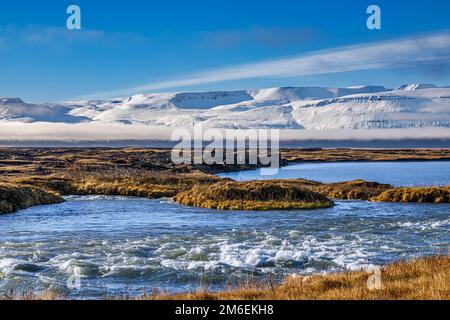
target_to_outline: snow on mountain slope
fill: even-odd
[[[77,123],[89,120],[89,119],[81,117],[76,117],[69,114],[70,108],[64,106],[53,104],[28,104],[17,98],[0,98],[0,120],[30,122],[36,122],[40,121],[45,122],[54,122]]]
[[[253,99],[249,92],[245,91],[222,91],[220,92],[212,92],[196,93],[192,92],[182,93],[177,94],[171,99],[170,103],[174,106],[181,109],[210,109],[222,105],[226,105],[244,102],[245,101],[249,101]]]
[[[378,129],[436,127],[450,127],[450,90],[443,88],[430,89],[398,90],[375,94],[361,94],[317,101],[311,103],[297,102],[293,104],[294,109],[293,116],[299,124],[308,129],[320,130],[343,129]]]
[[[427,89],[438,88],[438,87],[432,84],[407,84],[399,87],[397,90],[402,90],[409,91],[423,89]]]
[[[254,99],[247,91],[216,91],[214,92],[193,92],[171,93],[141,94],[135,95],[131,97],[107,100],[81,101],[71,103],[73,108],[72,114],[84,112],[93,109],[99,112],[106,111],[115,107],[132,109],[135,108],[141,109],[145,107],[149,109],[210,109],[221,105],[232,104]]]
[[[110,109],[95,116],[91,120],[103,122],[118,122],[126,124],[140,124],[166,126],[191,126],[206,119],[201,117],[201,113],[192,110],[180,109],[174,109],[176,108],[168,109],[150,108],[145,105],[137,105],[135,106],[122,106],[118,108]]]
[[[333,129],[357,129],[443,127],[450,128],[450,88],[439,88],[432,85],[414,84],[403,86],[395,90],[389,90],[379,86],[363,86],[344,88],[296,87],[275,88],[256,90],[141,94],[126,98],[69,102],[62,104],[29,104],[17,99],[0,99],[0,120],[9,121],[38,122],[36,121],[75,123],[85,121],[96,123],[136,124],[159,127],[189,127],[200,123],[207,127],[243,129],[254,128],[274,128],[328,130]]]
[[[281,106],[275,105],[270,105],[257,108],[234,112],[216,112],[215,114],[209,113],[209,119],[203,122],[204,127],[217,128],[240,129],[263,128],[277,128],[281,129],[285,128],[296,129],[303,129],[293,117],[292,110],[293,112],[293,107],[286,105]]]
[[[190,126],[203,122],[208,126],[227,128],[274,127],[301,128],[292,116],[292,108],[283,104],[301,100],[306,100],[329,98],[352,93],[367,92],[379,92],[387,90],[382,87],[368,87],[338,88],[322,88],[318,87],[306,88],[293,88],[293,87],[243,91],[192,92],[178,93],[167,93],[138,95],[125,99],[120,99],[100,101],[89,101],[79,102],[78,106],[72,105],[71,115],[90,117],[93,121],[114,122],[129,124],[140,124],[162,126]]]
[[[429,126],[450,127],[450,120],[448,111],[450,107],[450,90],[444,88],[428,89],[420,89],[431,86],[415,85],[408,87],[412,90],[400,90],[388,91],[384,88],[367,86],[347,88],[277,88],[258,90],[229,92],[230,97],[224,92],[143,95],[135,96],[113,106],[109,102],[108,109],[92,117],[94,121],[127,123],[161,126],[190,126],[201,123],[208,127],[223,128],[281,128],[298,129],[302,128],[322,130],[333,129],[364,129],[387,128],[420,127]],[[89,115],[73,111],[72,114]]]
[[[202,112],[221,105],[237,103],[252,100],[253,98],[247,91],[230,91],[228,92],[209,92],[163,93],[142,95],[136,95],[129,98],[100,101],[83,101],[71,105],[72,109],[69,114],[73,115],[89,117],[94,121],[113,122],[166,126],[191,126],[196,123],[203,121],[206,118],[202,116]]]
[[[358,86],[360,87],[338,88],[308,87],[286,87],[257,90],[251,91],[255,102],[261,102],[281,104],[299,100],[314,100],[331,98],[360,93],[373,93],[386,91],[385,87],[379,86]]]

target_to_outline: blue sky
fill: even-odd
[[[330,71],[300,68],[291,74],[274,70],[279,64],[271,65],[271,72],[241,73],[255,67],[264,69],[272,62],[301,63],[291,58],[307,56],[316,51],[337,52],[354,45],[368,46],[364,52],[374,50],[387,41],[414,40],[449,32],[450,28],[450,2],[442,0],[415,1],[408,4],[404,1],[290,1],[286,0],[268,1],[210,1],[142,1],[138,0],[118,1],[81,0],[29,1],[18,0],[13,2],[2,1],[0,5],[0,96],[20,97],[28,101],[54,101],[83,97],[96,97],[133,94],[139,91],[226,90],[283,86],[347,86],[365,84],[379,84],[391,87],[410,82],[431,82],[442,85],[450,85],[450,74],[445,57],[450,58],[448,48],[439,48],[439,57],[428,63],[416,63],[406,59],[403,65],[397,61],[371,67],[367,61],[348,62],[364,64],[365,68],[353,68],[337,66],[331,66]],[[70,31],[66,29],[66,8],[71,4],[80,5],[82,17],[82,31]],[[368,30],[366,26],[366,8],[371,4],[380,5],[382,12],[382,30]],[[388,46],[386,59],[395,59]],[[382,51],[374,57],[379,60],[385,55]],[[300,62],[310,65],[311,60]],[[218,74],[230,74],[224,78]]]

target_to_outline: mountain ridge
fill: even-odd
[[[159,127],[189,127],[199,123],[207,127],[241,129],[264,128],[324,130],[345,129],[388,129],[395,128],[450,127],[450,88],[426,84],[408,84],[392,90],[381,86],[358,86],[343,88],[317,87],[284,87],[249,90],[159,93],[139,94],[124,98],[97,100],[89,100],[39,104],[27,103],[18,98],[0,98],[0,121],[76,123],[97,123],[138,124]]]

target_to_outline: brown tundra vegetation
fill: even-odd
[[[412,202],[449,203],[449,188],[394,188],[389,185],[360,180],[328,184],[304,180],[294,180],[240,183],[218,178],[214,173],[247,169],[255,166],[237,165],[174,165],[170,158],[170,149],[104,149],[98,148],[82,149],[66,148],[44,149],[20,148],[0,148],[0,213],[9,213],[35,205],[57,203],[63,201],[61,196],[73,194],[80,195],[115,195],[153,198],[172,197],[180,204],[225,210],[264,210],[287,209],[310,209],[328,207],[333,205],[332,199],[381,201],[386,202]],[[375,150],[329,149],[290,149],[281,151],[281,163],[317,161],[379,161],[446,160],[450,159],[450,150],[425,149]]]

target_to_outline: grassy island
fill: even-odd
[[[175,196],[175,201],[184,205],[213,209],[226,210],[252,210],[257,211],[278,210],[301,209],[310,209],[327,208],[333,206],[333,202],[326,197],[318,193],[303,188],[295,182],[281,181],[262,181],[238,182],[224,181],[208,186],[198,185],[189,190],[182,192]]]

